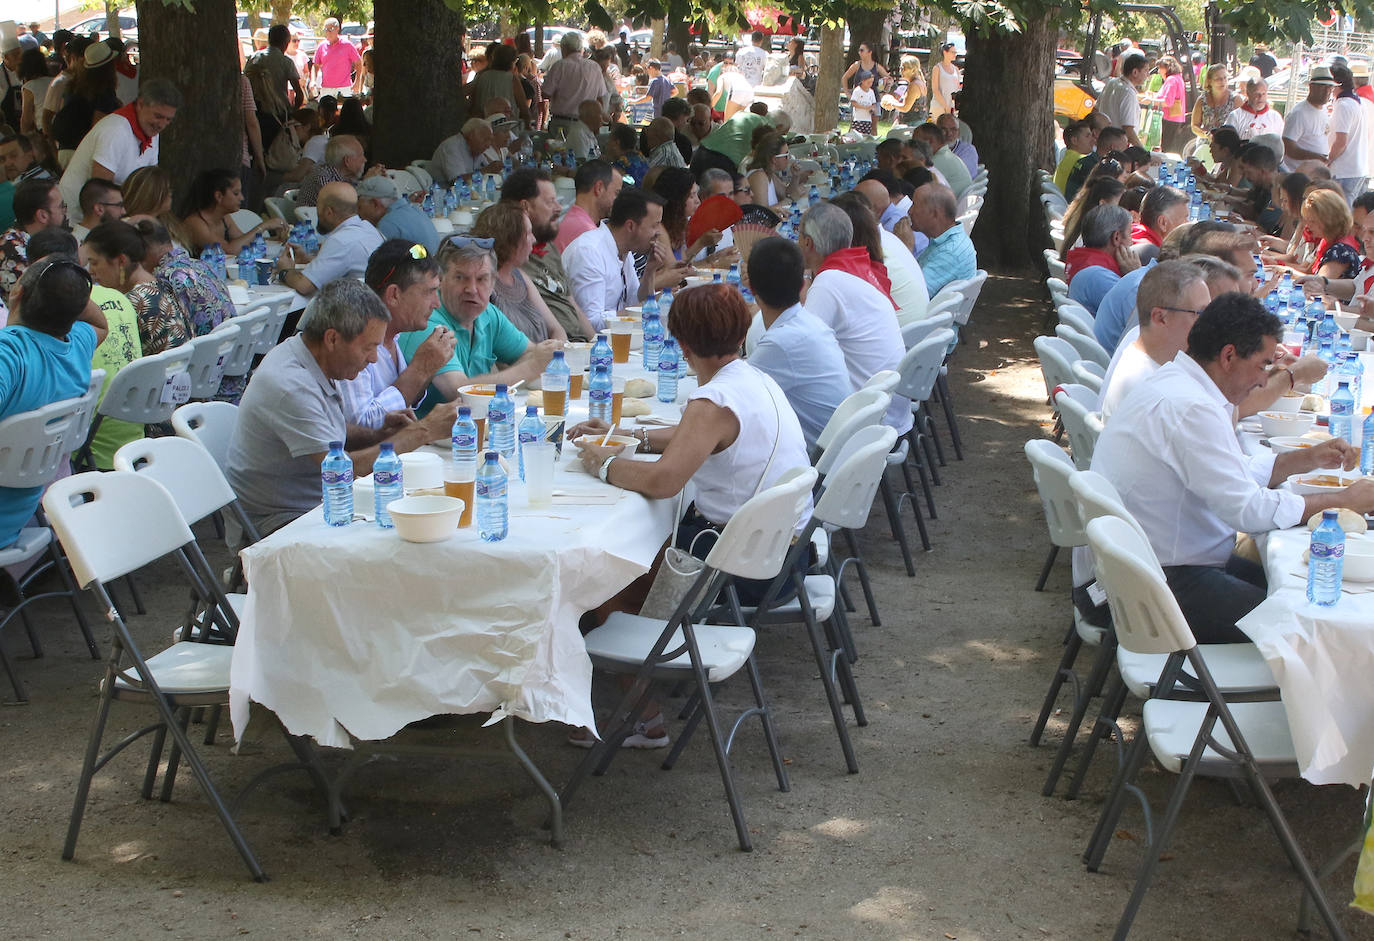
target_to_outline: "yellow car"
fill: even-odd
[[[1054,112],[1056,117],[1069,121],[1080,120],[1092,111],[1096,100],[1076,83],[1074,75],[1060,75],[1056,77],[1054,89]]]

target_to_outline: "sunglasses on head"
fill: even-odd
[[[428,257],[428,251],[424,245],[416,243],[411,246],[407,251],[408,256],[413,260],[417,261],[422,260]],[[385,286],[397,272],[398,265],[393,265],[387,272],[377,285],[379,289]]]

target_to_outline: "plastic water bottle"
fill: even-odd
[[[457,208],[458,202],[457,194],[454,188],[451,187],[443,193],[443,203],[446,216]]]
[[[400,499],[404,496],[403,486],[402,463],[391,442],[383,442],[380,446],[381,452],[373,465],[373,477],[376,523],[383,529],[392,529],[394,525],[387,509],[391,502]]]
[[[428,218],[432,220],[435,216],[435,201],[432,193],[426,192],[421,204],[421,209]]]
[[[1200,193],[1194,190],[1191,195],[1188,217],[1190,221],[1199,221],[1201,214],[1201,208],[1202,202]]]
[[[738,263],[732,263],[727,274],[725,279],[726,283],[738,289],[741,282]]]
[[[1290,274],[1285,274],[1288,296],[1288,303],[1290,307],[1299,308],[1303,306],[1304,302],[1304,291],[1301,285],[1293,282]]]
[[[1263,300],[1264,306],[1267,312],[1276,316],[1280,316],[1281,304],[1278,290],[1272,290],[1265,295]]]
[[[660,296],[659,302],[659,310],[661,321],[665,326],[665,328],[674,298],[671,289],[664,289]]]
[[[469,203],[472,198],[472,193],[467,180],[461,177],[454,183],[458,190],[458,194],[460,202],[465,203]]]
[[[478,429],[471,416],[471,409],[467,406],[460,406],[457,411],[457,416],[451,430],[451,444],[452,458],[456,468],[461,471],[466,470],[469,475],[475,474],[478,452]],[[473,479],[470,475],[462,479]]]
[[[661,320],[657,314],[646,311],[643,320],[643,342],[642,346],[643,368],[647,371],[656,371],[658,367],[659,356],[664,340],[664,332]]]
[[[525,469],[525,446],[538,443],[544,436],[544,422],[539,416],[538,406],[527,405],[525,416],[521,421],[518,428],[519,460],[519,476],[522,481],[526,480]]]
[[[1360,470],[1362,475],[1369,475],[1374,474],[1374,410],[1370,410],[1365,416],[1362,425]]]
[[[811,184],[808,195],[808,204],[812,206],[816,205],[820,200],[820,195],[818,187],[816,184]]]
[[[651,313],[655,315],[661,316],[661,308],[658,300],[656,294],[651,294],[649,298],[643,303],[641,310],[641,319],[646,318]]]
[[[608,380],[613,368],[613,354],[605,334],[598,334],[589,355],[590,365],[593,369],[598,366],[604,366],[607,372]]]
[[[487,451],[482,465],[477,473],[474,488],[477,520],[481,540],[491,542],[500,541],[506,538],[508,531],[508,478],[499,463],[497,451]]]
[[[1344,377],[1339,377],[1337,389],[1330,399],[1330,414],[1328,430],[1332,436],[1350,441],[1352,436],[1354,415],[1354,398],[1348,383]]]
[[[318,253],[320,246],[319,234],[313,225],[306,225],[304,245],[305,249],[310,255],[314,255]]]
[[[515,459],[516,426],[515,405],[508,391],[506,384],[497,384],[488,411],[489,446],[497,451],[509,461]]]
[[[668,338],[664,343],[659,355],[658,367],[657,398],[660,402],[671,403],[676,401],[677,393],[679,355],[677,345],[675,340]]]
[[[342,441],[330,441],[327,455],[321,466],[322,494],[324,517],[329,526],[347,526],[353,521],[353,462],[345,451]]]
[[[1341,331],[1334,318],[1334,311],[1326,310],[1318,324],[1316,331],[1317,338],[1322,342],[1331,342],[1333,349]]]
[[[1350,351],[1338,352],[1339,361],[1336,368],[1336,377],[1338,381],[1343,381],[1348,385],[1352,398],[1352,416],[1358,415],[1362,396],[1362,383],[1363,367],[1359,362],[1358,355]],[[1354,442],[1350,437],[1345,440]]]
[[[236,257],[239,273],[239,278],[247,281],[251,284],[256,282],[255,257],[250,246],[246,245],[241,248]]]
[[[1333,606],[1339,599],[1341,591],[1345,535],[1338,521],[1338,511],[1334,509],[1323,510],[1323,520],[1312,533],[1309,549],[1307,588],[1307,597],[1310,602],[1324,606]]]
[[[589,407],[589,416],[593,419],[601,419],[609,424],[611,420],[613,401],[613,387],[610,371],[605,365],[593,365],[591,377],[588,387]]]
[[[498,197],[496,178],[496,174],[491,174],[486,177],[484,193],[485,200],[490,203],[496,202]],[[511,172],[511,161],[508,155],[505,161],[505,171],[507,175]]]
[[[570,368],[566,362],[564,350],[556,350],[541,376],[541,385],[544,390],[567,392],[570,384]]]

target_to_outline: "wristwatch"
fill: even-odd
[[[608,478],[609,465],[618,457],[618,454],[612,454],[607,456],[600,466],[598,472],[599,479],[603,482],[609,483]]]

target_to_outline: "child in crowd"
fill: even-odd
[[[858,134],[871,135],[875,134],[874,112],[876,97],[873,88],[874,78],[872,72],[865,74],[857,86],[850,92],[851,114],[851,131]]]

